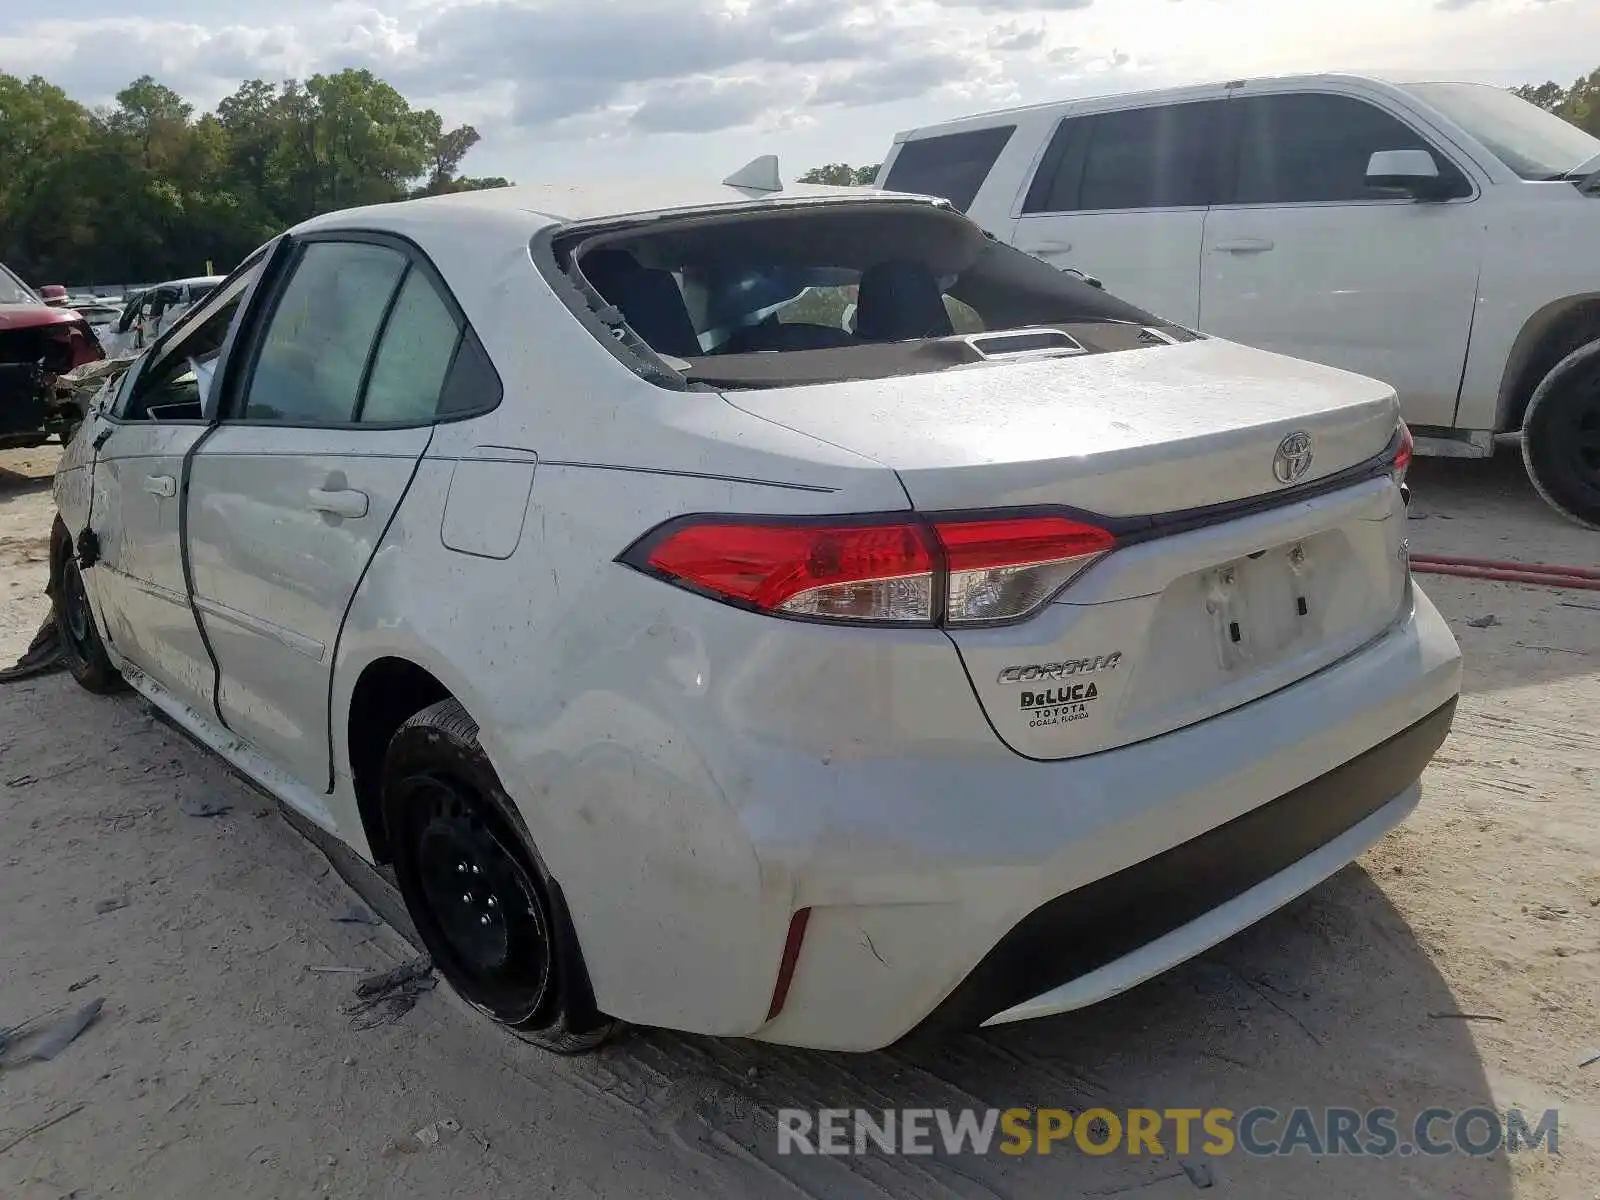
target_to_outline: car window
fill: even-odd
[[[884,182],[885,189],[943,197],[962,212],[967,211],[996,160],[1016,130],[1013,124],[912,140],[904,143]]]
[[[1366,185],[1366,169],[1372,154],[1380,151],[1422,149],[1432,154],[1450,195],[1470,195],[1470,184],[1456,166],[1401,120],[1365,101],[1342,95],[1304,93],[1237,98],[1239,141],[1235,202],[1242,204],[1278,204],[1353,201],[1392,198],[1392,194]]]
[[[368,357],[408,260],[398,251],[373,243],[318,241],[304,245],[264,331],[239,412],[243,419],[301,424],[347,423],[354,420]]]
[[[409,270],[383,333],[358,418],[364,422],[414,422],[431,420],[438,412],[440,396],[460,339],[460,324],[423,270]]]
[[[0,303],[13,304],[31,304],[40,303],[38,297],[17,277],[0,264]]]
[[[1070,154],[1063,157],[1059,171],[1078,175],[1075,202],[1071,202],[1070,178],[1057,181],[1051,190],[1052,210],[1111,210],[1203,206],[1212,202],[1214,164],[1217,158],[1214,130],[1224,102],[1212,101],[1125,110],[1088,116],[1080,167]]]

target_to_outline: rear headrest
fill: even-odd
[[[887,342],[949,336],[954,330],[935,277],[925,264],[907,260],[890,260],[873,265],[862,273],[857,294],[856,334],[864,341]]]
[[[580,268],[593,287],[610,303],[616,307],[634,332],[657,352],[682,358],[699,356],[703,352],[681,292],[671,272],[643,267],[629,252],[612,249],[600,249],[582,257]]]

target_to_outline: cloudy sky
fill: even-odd
[[[464,166],[472,174],[504,174],[522,182],[614,175],[623,172],[718,174],[765,152],[778,152],[789,177],[815,162],[877,162],[895,130],[1010,104],[1268,72],[1347,68],[1423,68],[1500,83],[1572,79],[1600,65],[1600,2],[1585,0],[339,0],[281,0],[253,5],[225,0],[75,0],[69,5],[0,0],[0,72],[44,75],[87,104],[104,103],[130,79],[146,71],[207,107],[247,77],[277,78],[367,66],[452,122],[471,121],[485,137]]]

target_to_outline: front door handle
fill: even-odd
[[[159,497],[172,497],[176,495],[176,481],[174,477],[166,475],[149,475],[144,477],[143,484],[144,490]]]
[[[369,498],[366,493],[352,489],[341,489],[331,490],[314,488],[309,491],[309,500],[312,510],[339,517],[352,518],[364,517],[368,511]]]
[[[1219,242],[1213,245],[1213,251],[1232,253],[1257,253],[1273,250],[1274,242],[1270,239],[1254,237],[1243,237]]]

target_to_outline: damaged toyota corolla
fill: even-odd
[[[431,957],[463,998],[530,1041],[564,1053],[591,1047],[624,1021],[812,1047],[869,1050],[915,1032],[1000,1023],[1074,1010],[1125,990],[1253,923],[1347,864],[1415,808],[1422,771],[1449,729],[1461,678],[1455,640],[1408,572],[1403,481],[1411,446],[1388,385],[1196,334],[994,240],[942,201],[870,191],[773,186],[758,168],[718,185],[500,189],[329,214],[300,225],[259,251],[103,392],[60,469],[53,561],[59,625],[74,675],[93,690],[130,686],[271,793],[393,875]]]

